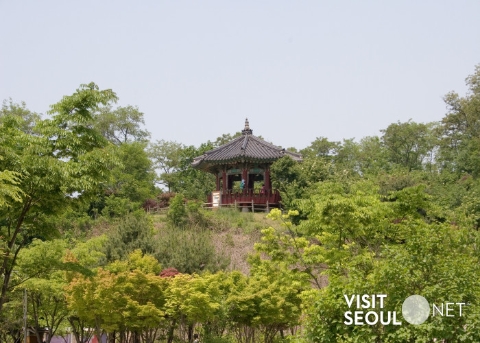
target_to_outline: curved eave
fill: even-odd
[[[271,163],[285,156],[289,156],[294,160],[298,162],[302,161],[301,155],[286,150],[265,141],[251,134],[247,134],[239,137],[217,148],[211,150],[202,155],[195,158],[191,165],[193,168],[203,170],[209,172],[214,173],[219,169],[218,166],[237,163]]]
[[[203,159],[192,162],[192,167],[196,169],[202,170],[207,172],[215,174],[220,168],[217,167],[230,164],[241,163],[267,163],[269,164],[274,162],[281,158],[282,156],[274,158],[260,158],[245,156],[241,156],[233,158],[218,160],[213,160]],[[297,162],[303,161],[300,155],[288,152],[284,156],[289,156]]]

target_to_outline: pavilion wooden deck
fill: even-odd
[[[245,190],[242,192],[236,192],[228,191],[221,194],[221,201],[218,207],[231,207],[254,212],[259,211],[268,211],[272,208],[276,208],[280,207],[280,194],[277,190],[271,191],[260,192],[252,190]],[[213,208],[212,195],[210,194],[207,198],[207,201],[204,206],[208,208]]]

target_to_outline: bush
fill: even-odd
[[[149,199],[145,200],[142,206],[146,211],[154,209],[158,209],[165,208],[169,207],[170,203],[170,200],[176,196],[176,194],[172,192],[167,192],[157,195],[155,199]]]
[[[183,196],[181,194],[177,194],[170,203],[169,209],[167,215],[167,222],[174,226],[182,226],[187,220],[187,213],[184,204]]]
[[[103,215],[111,217],[120,217],[124,216],[138,208],[140,206],[136,203],[132,202],[127,198],[116,197],[115,195],[111,195],[105,199],[105,206],[102,211]]]
[[[194,229],[188,228],[181,230],[175,227],[167,227],[159,233],[155,256],[164,268],[175,268],[180,272],[189,274],[206,270],[213,272],[224,269],[229,265],[230,261],[228,257],[217,254],[213,244],[211,231],[203,229]]]
[[[139,248],[144,254],[153,254],[155,251],[155,245],[153,240],[154,236],[153,226],[151,220],[146,213],[141,210],[127,214],[123,217],[119,218],[115,221],[113,229],[109,236],[109,239],[106,246],[106,253],[108,261],[121,260],[125,259],[130,253]]]

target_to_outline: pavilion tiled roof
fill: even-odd
[[[271,163],[282,157],[287,155],[297,161],[302,161],[301,154],[294,153],[267,142],[260,138],[253,135],[246,118],[245,128],[242,132],[242,136],[236,138],[231,141],[200,156],[196,157],[192,163],[193,168],[209,171],[217,165],[220,165],[235,162],[242,162]]]

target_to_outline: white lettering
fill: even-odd
[[[350,295],[344,294],[344,298],[349,309],[354,309],[354,303],[355,303],[357,311],[346,311],[344,314],[344,325],[377,325],[380,319],[381,325],[402,325],[401,321],[397,320],[397,315],[396,311],[370,311],[366,312],[358,310],[363,309],[369,309],[384,308],[385,304],[386,294],[356,294]],[[443,305],[441,310],[435,306],[434,310],[443,314]]]
[[[346,320],[345,322],[344,320],[344,324],[348,325],[352,325],[353,324],[353,320],[351,316],[352,312],[350,311],[346,311],[348,312],[345,312],[344,316]]]
[[[432,312],[433,312],[432,316],[435,316],[437,311],[442,317],[444,314],[444,309],[443,304],[442,302],[440,310],[437,306],[438,305],[432,304]]]
[[[366,313],[365,318],[366,324],[371,325],[373,325],[377,324],[378,320],[378,315],[377,313],[373,311],[370,311]],[[370,315],[373,315],[375,319],[373,320],[375,321],[370,321],[369,318]]]
[[[380,314],[380,321],[382,325],[386,325],[390,324],[391,318],[391,311],[388,311],[387,314],[387,320],[385,320],[384,316],[385,312],[383,311],[381,311]]]
[[[399,325],[403,324],[401,322],[397,321],[396,316],[397,312],[396,314],[396,311],[393,311],[393,325]]]
[[[355,321],[354,319],[355,325],[364,325],[363,321],[363,311],[356,311],[355,310],[354,315]]]
[[[351,299],[348,298],[346,294],[344,294],[345,299],[349,308],[351,308],[352,305],[354,300],[355,295],[352,295]]]
[[[362,301],[363,303],[362,308],[366,309],[370,308],[370,300],[369,302],[370,295],[366,294],[365,293],[362,297]]]
[[[454,304],[455,303],[446,303],[446,317],[454,317],[454,315],[453,314],[449,314],[450,311],[454,311],[453,310],[450,306]]]
[[[464,303],[456,303],[456,305],[459,305],[459,315],[462,316],[462,306],[466,304]]]
[[[377,298],[380,298],[380,308],[383,308],[384,307],[384,303],[383,301],[385,297],[386,299],[387,295],[383,294],[379,294],[378,296],[377,294]]]

